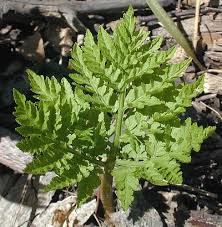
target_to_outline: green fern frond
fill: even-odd
[[[129,165],[125,166],[119,166],[119,167],[114,169],[113,174],[113,175],[115,178],[116,185],[118,198],[120,199],[122,207],[126,210],[130,205],[132,202],[134,197],[133,196],[134,191],[138,190],[139,185],[139,181],[137,176],[136,175],[136,169]]]
[[[86,176],[88,177],[82,179],[78,184],[77,194],[78,198],[78,206],[82,205],[86,200],[92,196],[94,190],[99,187],[100,183],[99,174],[98,170],[94,169],[94,170],[90,172],[89,176]]]
[[[37,174],[43,174],[49,171],[54,171],[57,175],[45,189],[52,190],[69,186],[74,184],[78,185],[78,205],[84,203],[92,194],[94,189],[100,185],[100,174],[111,173],[114,177],[118,197],[125,210],[132,204],[134,191],[138,190],[139,179],[143,178],[156,185],[181,184],[182,180],[181,163],[189,163],[191,159],[191,152],[200,150],[201,143],[214,132],[215,127],[202,128],[188,119],[183,122],[179,118],[192,103],[192,99],[203,92],[203,76],[192,84],[177,84],[176,80],[183,75],[191,60],[187,59],[178,64],[173,64],[169,61],[175,53],[175,47],[165,51],[159,50],[163,40],[162,36],[150,41],[148,37],[149,33],[142,29],[136,30],[136,23],[132,7],[130,7],[118,24],[111,36],[104,28],[100,27],[96,38],[88,29],[82,46],[75,44],[72,51],[69,66],[76,71],[70,74],[73,84],[64,78],[60,80],[37,75],[30,70],[27,71],[32,91],[35,99],[30,101],[18,91],[14,89],[14,96],[16,107],[14,114],[19,125],[17,131],[24,137],[17,145],[22,151],[34,154],[34,159],[27,167],[25,171]]]
[[[31,84],[31,89],[35,94],[35,96],[34,97],[39,100],[46,101],[52,101],[59,97],[58,96],[58,95],[61,89],[60,83],[58,83],[57,79],[54,77],[50,78],[52,79],[46,78],[43,77],[45,76],[37,76],[33,71],[29,70],[27,70],[28,77]]]

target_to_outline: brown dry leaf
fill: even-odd
[[[35,217],[35,218],[32,223],[32,226],[38,227],[38,226],[57,227],[61,227],[63,226],[72,227],[72,225],[69,225],[68,220],[69,215],[73,208],[76,204],[76,196],[69,196],[63,200],[55,203],[51,203],[45,210]]]
[[[76,209],[76,196],[69,196],[63,200],[55,203],[50,204],[45,210],[45,211],[38,215],[34,220],[32,224],[32,225],[38,227],[36,226],[58,227],[65,227],[82,226],[86,223],[91,216],[95,212],[97,205],[96,199],[84,204],[80,207]]]
[[[73,45],[73,38],[75,34],[73,30],[72,29],[68,27],[64,27],[64,25],[60,25],[52,23],[49,23],[46,28],[46,30],[45,34],[46,38],[57,52],[59,52],[61,56],[65,57],[65,56],[69,55],[71,49]]]
[[[60,209],[56,209],[54,212],[54,214],[52,222],[55,227],[58,226],[62,226],[66,220],[68,216],[69,212],[70,211]]]
[[[30,36],[26,39],[24,41],[23,45],[17,48],[16,50],[23,55],[26,59],[31,61],[34,63],[39,63],[41,64],[45,58],[45,53],[43,40],[39,32],[37,31],[31,36]]]
[[[73,33],[71,29],[67,27],[68,28],[61,28],[59,33],[59,37],[61,41],[60,41],[59,45],[61,49],[61,53],[60,51],[61,56],[68,56],[70,52],[73,45],[72,37]]]
[[[214,43],[215,43],[222,38],[222,35],[218,32],[208,33],[206,32],[201,34],[202,40],[203,43],[207,45],[208,49],[212,47],[213,47]]]
[[[79,226],[83,226],[94,213],[95,213],[97,205],[96,199],[93,199],[93,200],[89,202],[84,204],[80,207],[77,209],[75,209],[70,213],[69,218],[69,225],[63,225],[63,227]]]

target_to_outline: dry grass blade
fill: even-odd
[[[179,44],[183,47],[187,54],[192,58],[195,63],[201,70],[205,70],[205,68],[200,62],[197,58],[192,48],[187,40],[180,30],[177,27],[174,23],[172,19],[171,19],[163,8],[159,3],[158,1],[148,0],[147,1],[147,3],[150,8],[152,11],[163,25],[164,25],[166,29],[178,43]]]

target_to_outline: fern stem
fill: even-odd
[[[123,119],[124,109],[125,91],[121,93],[120,92],[119,101],[119,107],[117,115],[116,124],[115,134],[114,143],[114,150],[107,159],[106,164],[104,168],[104,173],[101,177],[101,181],[100,194],[102,203],[105,210],[105,213],[106,221],[109,222],[109,218],[112,213],[114,212],[113,197],[112,185],[113,181],[113,177],[111,173],[114,167],[117,153],[119,149],[121,132],[122,128],[122,123]]]
[[[113,197],[112,185],[113,181],[113,177],[111,174],[111,172],[107,165],[104,169],[104,172],[100,179],[101,179],[100,192],[100,198],[103,205],[103,207],[105,211],[105,216],[107,222],[108,221],[110,217],[110,215],[114,212]],[[109,161],[108,159],[107,161]]]
[[[119,104],[119,108],[116,121],[116,126],[114,142],[114,146],[115,150],[118,150],[119,149],[120,141],[119,143],[122,127],[122,123],[124,111],[124,105],[125,95],[125,91],[121,93],[120,92]]]

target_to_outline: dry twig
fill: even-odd
[[[176,188],[186,190],[188,191],[195,194],[199,194],[203,196],[209,197],[214,199],[218,199],[218,195],[214,193],[209,192],[202,189],[197,188],[184,184],[180,185],[175,185],[175,187],[178,187]]]
[[[28,176],[25,184],[22,191],[21,195],[21,199],[18,210],[17,211],[15,215],[14,225],[12,226],[16,226],[16,222],[18,218],[19,215],[21,215],[20,213],[22,204],[24,203],[28,189],[28,186],[31,181],[32,177],[32,174],[28,174]]]
[[[222,121],[222,117],[220,113],[213,108],[201,101],[200,102],[201,104],[205,106],[216,114],[221,121]]]
[[[194,100],[198,102],[207,100],[213,98],[214,98],[218,95],[216,94],[206,94],[208,95],[204,95]]]
[[[177,11],[179,10],[174,10],[170,12],[168,12],[168,15],[174,20],[176,20],[179,16],[179,18],[184,19],[188,17],[193,17],[195,14],[195,9],[187,9],[189,10]],[[150,15],[148,16],[137,16],[137,19],[141,22],[147,22],[149,26],[150,25],[154,25],[157,24],[158,20],[155,15]],[[222,8],[221,7],[217,8],[207,7],[202,7],[199,12],[199,15],[203,15],[209,13],[220,13],[222,12]]]
[[[197,44],[199,37],[199,28],[200,14],[199,16],[200,12],[200,0],[196,0],[196,5],[195,16],[194,25],[193,40],[193,45],[195,52],[197,48]]]

